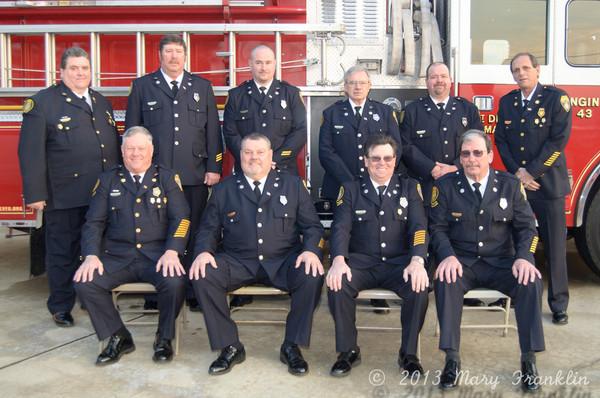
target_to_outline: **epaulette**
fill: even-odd
[[[514,180],[518,180],[518,178],[514,175],[505,171],[499,170],[493,170],[494,173],[496,177],[501,178],[509,179]]]

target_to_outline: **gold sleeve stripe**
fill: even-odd
[[[558,152],[554,152],[544,163],[545,166],[552,166],[552,165],[560,155],[562,153]]]
[[[178,238],[183,238],[187,235],[189,228],[190,224],[190,220],[186,219],[182,219],[178,227],[173,236],[173,237]]]
[[[419,230],[415,232],[414,237],[413,246],[422,245],[420,244],[425,244],[426,235],[426,231],[424,230]]]
[[[281,156],[291,156],[292,152],[291,150],[286,150],[281,152]]]
[[[218,162],[222,161],[223,155],[222,153],[218,153],[216,156],[216,162]]]
[[[531,253],[535,253],[539,239],[538,235],[537,237],[536,235],[532,240],[531,246],[530,247],[530,251]]]

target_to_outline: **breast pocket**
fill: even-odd
[[[273,206],[273,212],[274,220],[276,225],[280,225],[281,232],[289,232],[294,231],[295,227],[295,219],[296,215],[294,211],[290,208],[283,206]]]
[[[459,210],[453,210],[448,213],[446,217],[449,227],[449,233],[450,239],[460,241],[469,241],[471,236],[474,240],[475,227],[475,216],[461,209]]]
[[[279,135],[287,135],[287,134],[291,128],[292,122],[292,117],[291,110],[287,108],[285,109],[279,108],[275,108],[273,112],[273,117],[274,121],[278,126],[275,132]]]
[[[251,113],[247,109],[243,112],[239,112],[235,114],[234,119],[237,127],[239,131],[243,133],[248,134],[253,131],[254,127],[254,120]]]
[[[117,224],[119,223],[119,219],[122,217],[124,201],[123,197],[121,194],[113,196],[112,192],[110,197],[109,195],[109,204],[108,211],[109,215],[108,217],[111,222]]]
[[[158,100],[151,100],[149,101],[145,101],[142,105],[143,124],[147,126],[152,126],[160,123],[161,119],[161,109],[162,103]]]
[[[432,135],[432,131],[427,129],[417,129],[411,133],[411,136],[413,140],[417,143],[417,145],[420,140],[427,140],[431,139]]]
[[[404,208],[400,206],[394,210],[394,212],[393,216],[394,220],[401,222],[407,222],[408,210],[408,208]]]
[[[76,120],[69,118],[66,120],[62,119],[55,122],[52,127],[56,134],[56,140],[60,145],[65,146],[73,145],[77,143],[77,138],[76,134],[79,128],[79,124]]]
[[[206,125],[207,119],[206,109],[203,105],[202,107],[198,102],[188,103],[188,115],[189,121],[192,126],[198,127],[202,127]]]
[[[511,223],[513,219],[513,214],[512,207],[506,207],[505,209],[499,208],[495,209],[492,213],[492,218],[494,222],[495,223],[503,223],[501,224]]]

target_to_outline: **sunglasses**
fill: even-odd
[[[378,156],[369,156],[368,159],[373,162],[376,163],[378,163],[382,161],[382,160],[387,163],[394,161],[395,157],[396,156],[386,156],[382,157]]]
[[[475,150],[471,151],[467,150],[462,150],[460,153],[460,157],[465,158],[469,158],[471,155],[471,153],[474,157],[479,158],[483,156],[486,151],[480,150]]]

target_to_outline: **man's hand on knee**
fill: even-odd
[[[80,266],[77,270],[74,276],[73,280],[76,282],[91,282],[93,279],[94,271],[97,270],[99,275],[102,275],[104,271],[103,264],[99,258],[95,255],[88,255]]]
[[[439,278],[440,282],[455,283],[458,277],[462,277],[463,273],[462,265],[455,256],[448,256],[439,264],[436,270],[434,276],[434,280]]]
[[[526,260],[521,258],[517,258],[513,264],[512,268],[512,272],[515,278],[517,278],[519,284],[527,285],[530,282],[534,284],[536,277],[541,279],[541,273],[533,264]]]
[[[331,266],[326,277],[326,283],[329,289],[336,292],[342,289],[342,283],[343,275],[346,275],[348,281],[352,281],[352,273],[350,268],[347,264],[343,256],[339,255],[334,258]]]
[[[324,274],[324,269],[320,260],[317,255],[309,251],[303,251],[298,257],[296,261],[295,268],[299,268],[302,263],[306,264],[305,265],[305,272],[307,276],[312,272],[313,277]]]
[[[180,276],[185,275],[185,270],[181,263],[179,259],[178,253],[174,250],[166,250],[164,254],[161,256],[156,265],[156,273],[160,272],[162,267],[162,273],[163,277],[174,277],[175,275]]]
[[[206,265],[209,264],[214,268],[218,268],[215,260],[213,255],[208,252],[201,252],[196,258],[193,262],[190,268],[189,273],[189,278],[192,280],[197,280],[201,278],[199,277],[205,278],[206,274]]]

